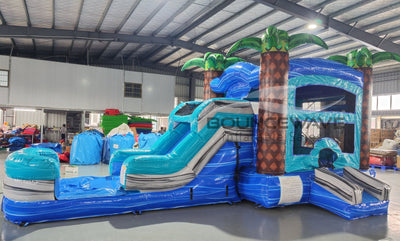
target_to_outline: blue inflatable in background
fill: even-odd
[[[139,149],[149,150],[153,145],[161,136],[161,134],[157,133],[153,133],[145,134],[141,133],[139,136],[139,141],[138,139],[139,145]]]
[[[35,144],[31,144],[30,147],[33,148],[46,148],[54,150],[56,152],[61,154],[62,152],[62,148],[60,143],[37,143]]]
[[[96,130],[90,130],[92,131],[87,131],[80,134],[74,137],[73,142],[71,147],[70,164],[73,165],[91,165],[100,163],[102,155],[103,143],[102,139],[104,135]]]
[[[24,138],[20,137],[13,137],[9,139],[10,146],[9,147],[9,151],[16,151],[21,149],[25,147],[26,142]]]
[[[125,135],[115,135],[104,139],[103,149],[102,158],[102,162],[108,164],[110,160],[111,155],[118,150],[121,150],[132,149],[135,143],[135,138],[133,134],[129,133]]]

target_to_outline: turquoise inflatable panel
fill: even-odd
[[[16,179],[29,180],[52,180],[56,179],[60,177],[60,167],[58,158],[57,154],[53,150],[42,148],[26,148],[19,151],[13,153],[8,156],[5,162],[5,172],[8,177]]]

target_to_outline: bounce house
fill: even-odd
[[[149,150],[120,150],[112,154],[109,166],[110,175],[106,177],[96,177],[86,176],[60,180],[58,157],[51,149],[23,149],[9,155],[5,163],[4,195],[2,205],[5,218],[11,222],[22,225],[30,223],[108,215],[211,204],[238,202],[248,200],[267,208],[297,204],[310,203],[350,220],[375,215],[387,214],[389,202],[389,186],[368,174],[368,154],[368,150],[360,147],[369,146],[365,133],[369,133],[361,117],[370,110],[367,102],[363,101],[363,94],[371,92],[362,88],[371,84],[362,72],[337,62],[321,59],[292,59],[289,63],[288,50],[299,44],[310,42],[327,47],[320,38],[303,34],[291,36],[271,26],[263,39],[253,38],[244,39],[235,44],[228,53],[248,45],[261,52],[260,67],[247,63],[236,57],[226,58],[220,54],[207,53],[204,58],[186,62],[182,69],[196,64],[205,69],[204,102],[192,101],[180,104],[170,113],[168,130]]]
[[[13,223],[22,224],[117,214],[209,204],[238,202],[244,199],[249,200],[268,208],[303,203],[315,204],[348,219],[387,214],[389,186],[358,170],[359,163],[362,89],[363,84],[361,72],[333,61],[318,59],[292,59],[290,63],[287,114],[285,174],[277,176],[256,173],[257,125],[258,104],[257,100],[258,84],[253,75],[258,72],[257,67],[247,63],[238,63],[228,68],[222,76],[213,80],[211,87],[214,91],[228,93],[226,98],[209,99],[202,102],[193,101],[180,104],[170,114],[168,131],[148,150],[119,150],[112,155],[110,163],[110,177],[81,177],[60,179],[57,155],[52,150],[38,148],[20,150],[9,155],[5,164],[4,194],[2,208],[5,218]],[[308,131],[310,122],[315,128],[313,137]],[[272,144],[271,151],[275,148]]]

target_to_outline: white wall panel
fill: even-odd
[[[54,128],[52,127],[61,128],[63,124],[66,124],[66,112],[50,112],[46,113],[46,118],[45,125],[49,128]]]
[[[0,69],[5,70],[9,70],[9,56],[7,56],[1,55],[0,58]]]
[[[8,93],[9,89],[6,87],[0,87],[0,105],[8,105]]]
[[[125,71],[125,82],[133,83],[137,83],[142,84],[143,80],[143,73],[141,72]]]
[[[8,105],[8,94],[9,88],[7,87],[0,87],[0,105]],[[7,56],[0,56],[0,69],[3,70],[9,70],[9,57]],[[9,80],[10,82],[10,78],[9,76]],[[9,84],[10,86],[10,83]]]
[[[122,111],[124,112],[137,113],[142,113],[142,99],[136,98],[123,98],[123,107]]]
[[[142,99],[140,98],[123,98],[123,108],[122,110],[127,112],[134,113],[141,113],[142,111]],[[141,72],[125,71],[125,82],[133,83],[142,84],[143,80],[143,73]],[[123,84],[121,88],[124,88]]]
[[[15,125],[17,126],[21,126],[25,124],[32,124],[41,125],[42,121],[42,114],[43,114],[41,110],[37,110],[39,111],[15,111]]]
[[[174,105],[175,83],[175,76],[171,76],[155,74],[143,73],[142,98],[142,112],[147,113],[152,113],[169,114],[173,109]]]
[[[99,110],[107,108],[122,108],[122,103],[123,89],[121,88],[123,77],[123,71],[119,70],[53,62],[19,58],[12,58],[12,66],[10,76],[10,105],[31,106],[50,108],[73,109],[90,109]]]
[[[10,84],[8,88],[0,88],[0,105],[5,105],[45,109],[68,110],[96,110],[101,111],[108,108],[117,108],[125,112],[136,113],[169,114],[172,110],[174,105],[175,87],[175,83],[176,77],[167,75],[128,71],[106,68],[38,60],[15,57],[11,57]],[[124,98],[124,82],[137,83],[142,84],[142,98]],[[0,56],[0,69],[7,69],[9,62],[9,56]],[[51,116],[48,123],[44,123],[50,127],[55,126],[59,128],[61,120],[53,120]],[[187,86],[180,86],[179,92],[185,92]]]

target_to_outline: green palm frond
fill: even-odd
[[[346,56],[334,55],[335,56],[331,56],[327,58],[336,62],[343,63],[341,64],[347,65],[347,58]]]
[[[225,69],[234,64],[238,62],[244,62],[246,61],[238,57],[229,57],[231,58],[226,58],[224,64],[224,69]]]
[[[289,50],[300,45],[308,43],[312,43],[320,46],[326,49],[328,49],[328,45],[319,37],[315,35],[303,33],[299,33],[301,34],[296,34],[289,37],[289,47],[288,45]]]
[[[214,53],[211,52],[207,52],[204,56],[203,58],[204,60],[204,63],[210,55]]]
[[[282,34],[282,32],[279,32],[277,28],[274,26],[269,26],[266,30],[266,31],[262,38],[262,42],[263,46],[262,51],[270,50],[274,50],[281,49],[282,45],[279,40],[279,34],[283,35]]]
[[[382,61],[390,60],[394,60],[400,62],[400,55],[399,55],[395,53],[387,52],[379,52],[372,55],[372,64],[375,64]]]
[[[204,69],[205,69],[205,63],[203,58],[194,58],[190,60],[185,63],[182,67],[181,71],[183,71],[189,67],[195,66],[200,67]]]
[[[205,68],[203,68],[207,71],[208,70],[215,70],[217,67],[218,59],[218,55],[221,55],[219,54],[211,54],[207,56],[207,59],[205,59]]]
[[[262,42],[260,38],[254,37],[248,37],[250,38],[245,38],[238,41],[230,48],[227,54],[227,56],[229,56],[233,53],[241,49],[245,48],[249,48],[254,49],[260,52],[262,52]]]
[[[366,48],[364,47],[357,51],[356,56],[356,62],[359,67],[371,67],[372,65],[372,53]]]

